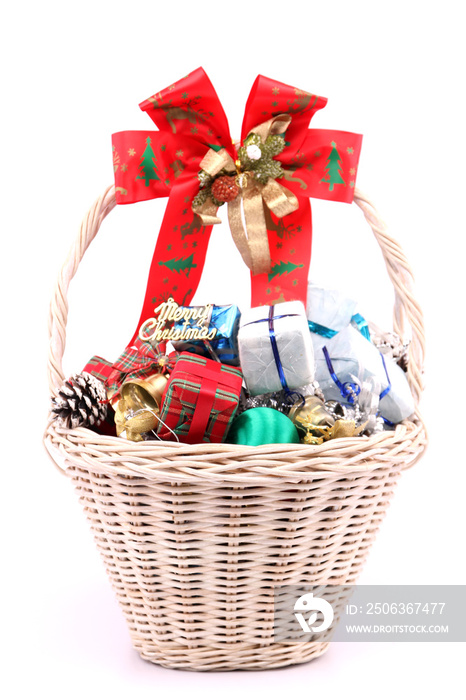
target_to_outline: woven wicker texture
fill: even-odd
[[[419,413],[390,431],[368,437],[336,439],[317,446],[281,445],[250,447],[219,444],[188,445],[153,441],[138,443],[99,435],[87,429],[61,430],[51,419],[45,433],[46,448],[73,481],[129,627],[133,644],[144,659],[169,667],[201,670],[270,668],[308,661],[324,652],[328,643],[277,644],[273,638],[274,586],[320,583],[355,583],[402,471],[416,462],[428,443]],[[370,201],[357,190],[354,197],[379,242],[395,292],[394,330],[402,336],[409,329],[411,337],[408,378],[417,405],[421,396],[424,343],[422,313],[412,293],[412,274],[400,246],[389,235]],[[66,341],[67,289],[85,252],[107,214],[115,207],[114,187],[110,187],[85,217],[78,237],[60,273],[50,311],[49,385],[54,396],[63,380],[62,359]]]

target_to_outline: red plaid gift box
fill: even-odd
[[[169,440],[173,438],[172,430],[178,436],[180,441],[191,444],[203,442],[222,442],[226,436],[228,429],[237,409],[242,383],[242,374],[239,369],[190,353],[181,353],[173,370],[168,384],[164,393],[158,433],[160,438]]]

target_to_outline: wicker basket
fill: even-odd
[[[226,669],[263,669],[305,662],[324,653],[329,643],[278,644],[273,639],[274,586],[307,583],[355,583],[388,506],[400,472],[418,460],[428,440],[419,414],[390,431],[367,437],[335,439],[318,446],[276,445],[249,447],[222,444],[136,443],[99,435],[87,429],[64,430],[49,422],[45,435],[46,448],[74,483],[128,625],[134,647],[144,659],[167,667],[203,670]],[[408,379],[417,404],[421,395],[424,342],[422,315],[411,291],[412,275],[401,248],[386,232],[370,202],[357,190],[354,201],[362,210],[381,248],[395,292],[394,330],[403,336],[404,320],[411,328]],[[113,186],[93,205],[82,225],[80,234],[61,272],[51,306],[49,374],[50,389],[54,395],[64,378],[62,366],[67,316],[67,289],[84,253],[106,217],[116,204]]]

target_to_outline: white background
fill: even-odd
[[[453,687],[464,679],[464,644],[336,644],[317,662],[277,671],[200,674],[168,670],[142,662],[132,649],[126,629],[71,485],[53,467],[40,443],[49,401],[45,377],[47,307],[56,276],[86,210],[113,179],[110,134],[121,129],[152,129],[152,123],[137,103],[202,64],[223,102],[234,137],[238,135],[246,97],[258,73],[330,98],[327,107],[316,115],[312,126],[362,132],[364,138],[357,185],[371,196],[412,263],[417,282],[417,295],[425,311],[428,345],[425,394],[422,407],[430,434],[430,448],[423,461],[403,476],[360,581],[375,584],[464,584],[464,496],[466,481],[463,436],[466,377],[464,369],[464,257],[465,125],[463,23],[458,2],[315,2],[271,3],[99,2],[45,2],[18,2],[4,8],[1,50],[3,108],[1,112],[2,328],[3,406],[2,474],[2,623],[5,668],[0,683],[11,685],[5,697],[91,698],[162,697],[251,697],[261,691],[268,697],[360,698],[459,697]],[[77,372],[94,352],[115,359],[128,340],[139,315],[149,262],[165,203],[161,201],[118,208],[105,223],[70,290],[70,318],[65,374]],[[392,295],[376,245],[356,206],[314,202],[313,280],[337,286],[359,299],[361,311],[378,324],[389,328]],[[196,301],[248,304],[248,277],[230,241],[228,229],[220,225],[214,230],[205,273]]]

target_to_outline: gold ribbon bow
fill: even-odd
[[[222,169],[237,173],[236,182],[239,188],[239,195],[228,203],[228,218],[233,239],[244,261],[254,275],[270,272],[271,262],[264,207],[267,206],[277,217],[281,218],[297,210],[299,206],[297,197],[288,189],[280,184],[276,179],[269,178],[266,184],[255,181],[254,173],[240,172],[239,161],[235,162],[225,149],[215,151],[210,148],[200,163],[200,168],[214,178]],[[291,115],[281,114],[257,126],[250,133],[258,134],[264,144],[269,135],[283,135],[291,122]],[[202,205],[193,206],[193,211],[200,216],[203,225],[208,226],[222,222],[217,215],[217,207],[209,197]],[[243,226],[242,209],[243,207],[246,231]]]

